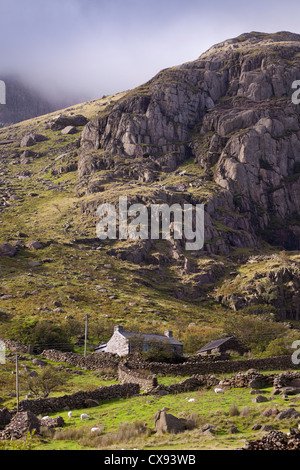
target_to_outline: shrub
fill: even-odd
[[[135,421],[137,422],[129,423],[126,422],[120,425],[116,433],[109,433],[104,436],[100,437],[97,442],[99,443],[99,448],[110,446],[115,444],[119,444],[121,442],[127,442],[131,440],[141,436],[144,438],[149,437],[152,431],[141,421]]]
[[[64,351],[73,351],[73,349],[71,333],[61,325],[55,325],[49,321],[39,321],[35,319],[27,319],[29,320],[15,322],[12,324],[9,322],[6,327],[5,332],[5,338],[20,342],[26,345],[32,344],[34,347],[34,352],[39,354],[45,349],[58,349]]]
[[[45,398],[49,396],[50,392],[54,390],[58,387],[66,383],[69,377],[65,372],[57,371],[51,366],[47,366],[36,376],[27,378],[27,383],[26,383],[28,390],[32,392],[36,397],[41,397]]]
[[[235,416],[239,416],[240,414],[240,412],[238,408],[235,404],[232,404],[229,410],[229,414],[231,417]]]
[[[249,415],[250,413],[250,409],[247,407],[243,407],[240,412],[240,416],[244,417]]]

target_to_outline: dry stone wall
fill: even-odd
[[[120,359],[117,355],[108,353],[102,354],[88,354],[85,358],[83,355],[69,352],[63,352],[56,350],[44,350],[41,355],[46,359],[56,362],[63,362],[70,366],[85,368],[92,370],[95,370],[108,368],[117,370],[120,360]]]
[[[106,387],[102,387],[92,391],[86,392],[81,391],[71,395],[67,395],[60,397],[51,397],[43,399],[25,400],[20,401],[19,408],[20,411],[30,411],[36,415],[50,413],[65,410],[87,408],[91,406],[91,401],[92,399],[95,406],[100,402],[106,400],[123,398],[139,394],[140,388],[138,384],[127,383],[120,385],[113,385]]]
[[[118,378],[121,383],[133,383],[138,384],[143,391],[147,392],[152,391],[154,387],[158,386],[158,383],[156,375],[141,373],[135,370],[131,370],[131,369],[127,367],[127,364],[120,364],[118,370]]]
[[[263,370],[283,370],[294,369],[298,370],[299,366],[292,363],[291,356],[277,356],[279,357],[253,359],[237,360],[232,361],[228,360],[222,361],[204,361],[186,362],[182,364],[172,364],[148,362],[128,361],[128,365],[131,369],[148,370],[155,374],[176,375],[189,376],[187,375],[203,374],[232,373],[242,371],[246,371],[250,369]]]

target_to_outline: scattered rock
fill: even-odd
[[[255,430],[260,430],[262,427],[262,425],[260,424],[256,424],[252,426],[252,430],[257,431]]]
[[[60,417],[53,418],[47,417],[43,419],[40,420],[40,426],[44,426],[50,428],[64,427],[65,422],[63,418],[59,416]]]
[[[258,395],[252,399],[252,402],[255,403],[261,403],[270,401],[268,399],[268,398],[262,395]]]
[[[231,426],[228,432],[230,434],[236,434],[240,432],[237,427],[233,426]]]
[[[4,430],[0,432],[0,439],[5,440],[15,439],[19,439],[29,432],[35,431],[38,432],[40,431],[40,420],[30,411],[26,411],[24,412],[20,412],[16,413]]]
[[[44,248],[44,244],[42,242],[38,241],[32,241],[28,243],[25,246],[30,249],[37,250]]]
[[[276,418],[280,420],[287,419],[298,419],[300,416],[299,412],[293,408],[289,408],[289,409],[283,411],[278,414],[277,414]]]
[[[267,424],[265,425],[264,425],[261,427],[261,431],[268,432],[273,431],[274,429],[272,425]]]
[[[271,408],[264,410],[264,411],[261,416],[265,417],[269,417],[276,416],[278,413],[279,415],[279,410],[276,408]]]

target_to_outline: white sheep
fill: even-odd
[[[81,419],[82,421],[86,419],[91,419],[87,414],[83,413],[82,415],[81,413]]]
[[[98,427],[93,427],[91,430],[92,433],[97,432],[101,432],[101,429]]]
[[[72,417],[72,411],[69,411],[68,414],[69,419],[73,418]]]
[[[195,399],[193,398],[188,398],[187,396],[186,400],[189,402],[195,402]]]
[[[215,393],[220,393],[224,394],[225,390],[223,388],[219,387],[215,387],[214,390]]]

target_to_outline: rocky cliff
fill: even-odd
[[[188,335],[188,324],[208,324],[219,336],[221,319],[233,311],[243,311],[253,315],[270,314],[272,318],[299,320],[300,278],[300,220],[299,216],[300,166],[300,105],[292,104],[293,82],[300,79],[300,35],[280,31],[276,34],[249,33],[214,46],[196,60],[162,71],[148,82],[133,90],[67,108],[58,115],[54,113],[0,129],[0,275],[4,286],[0,294],[0,307],[13,311],[12,317],[27,313],[59,317],[94,312],[95,316],[101,315],[113,322],[121,319],[125,327],[136,321],[168,328],[178,327]],[[134,203],[205,204],[205,242],[202,250],[186,251],[184,240],[99,240],[96,235],[97,209],[100,203],[118,203],[119,196],[127,196],[129,205]],[[33,290],[32,283],[36,283],[40,288]]]
[[[181,187],[189,192],[182,195],[181,201],[206,202],[206,249],[218,253],[228,252],[232,246],[249,247],[259,246],[262,240],[290,249],[299,249],[300,242],[299,219],[300,134],[299,127],[300,106],[292,104],[292,82],[300,78],[300,35],[284,32],[275,34],[249,33],[214,46],[196,60],[161,72],[147,83],[129,93],[96,119],[89,122],[82,133],[79,175],[82,181],[93,178],[100,170],[114,170],[113,178],[135,179],[157,189],[167,173],[172,173],[187,159],[194,158],[202,171],[200,178],[193,178]],[[149,200],[160,199],[157,191],[149,195]],[[176,200],[174,192],[170,196],[170,200]]]

